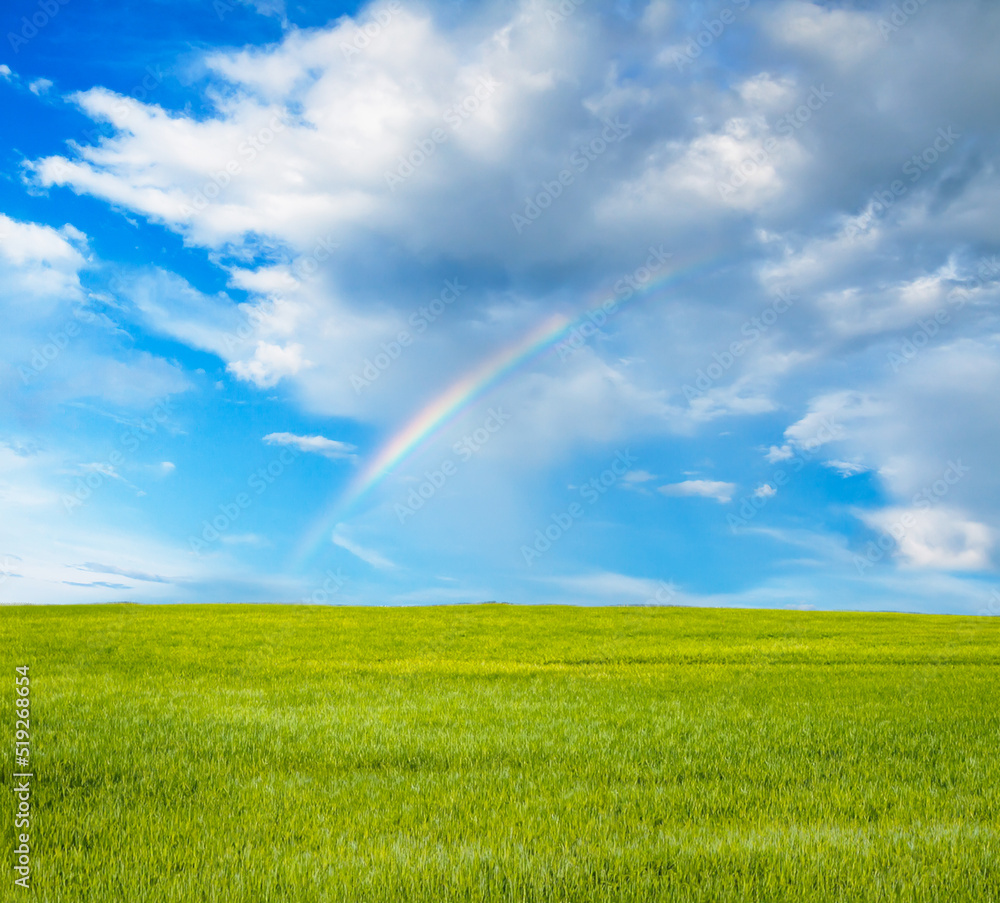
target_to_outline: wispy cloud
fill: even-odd
[[[108,478],[119,481],[131,489],[139,496],[143,496],[147,493],[120,474],[115,466],[106,462],[91,462],[78,465],[80,471],[85,474],[96,473]]]
[[[169,579],[160,575],[145,573],[140,571],[125,569],[112,565],[93,562],[88,562],[81,565],[74,565],[73,569],[100,574],[112,574],[143,582],[162,583],[167,584],[173,582]]]
[[[689,480],[678,483],[665,485],[658,488],[660,492],[669,496],[677,496],[702,497],[714,499],[721,503],[729,503],[736,489],[736,483],[702,480]]]
[[[622,478],[624,482],[632,484],[638,484],[648,482],[656,479],[655,475],[644,470],[633,470],[626,473]]]
[[[865,465],[859,463],[836,460],[823,461],[823,466],[837,471],[844,478],[860,474],[869,471]]]
[[[247,533],[243,534],[225,534],[220,537],[223,544],[235,546],[264,546],[268,544],[267,539],[255,533]]]
[[[338,524],[331,538],[333,544],[347,551],[351,554],[375,568],[380,569],[393,569],[397,566],[391,561],[376,551],[364,547],[350,539],[346,534],[346,529],[344,525]]]

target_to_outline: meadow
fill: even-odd
[[[702,901],[706,903],[1000,901],[1000,622],[989,618],[668,608],[540,608],[490,605],[414,608],[111,606],[0,608],[3,732],[13,737],[14,668],[31,667],[34,798],[32,889],[16,888],[6,861],[0,899],[82,903],[388,901],[432,903],[455,901]],[[13,744],[3,735],[3,792],[10,799]],[[5,861],[13,848],[12,819],[4,815]]]

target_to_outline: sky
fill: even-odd
[[[280,0],[150,0],[140,6],[83,0],[12,0],[2,12],[0,173],[0,600],[8,603],[239,602],[400,605],[475,602],[685,605],[1000,614],[1000,417],[1000,167],[1000,6],[987,0],[856,2],[509,0],[297,4]]]

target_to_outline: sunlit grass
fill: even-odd
[[[11,701],[15,665],[31,665],[36,812],[33,892],[13,887],[8,868],[0,898],[85,903],[185,901],[622,901],[1000,901],[1000,624],[989,619],[718,610],[525,608],[501,606],[400,609],[104,606],[0,609],[0,656]],[[4,740],[4,791],[12,773],[11,745]]]

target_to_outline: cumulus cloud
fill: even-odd
[[[298,343],[289,343],[284,346],[261,341],[257,343],[253,356],[249,361],[234,361],[226,367],[238,377],[253,383],[260,388],[269,388],[275,386],[283,377],[296,375],[305,367],[312,366],[311,362],[304,358],[302,345]]]
[[[884,45],[879,27],[879,16],[876,12],[847,9],[826,8],[804,0],[792,0],[779,5],[771,15],[764,18],[764,25],[775,40],[806,53],[824,57],[838,66],[856,65],[860,61],[874,56]]]
[[[727,482],[700,480],[689,480],[674,484],[670,484],[659,487],[660,492],[669,496],[690,496],[710,498],[722,503],[730,502],[736,489],[736,484]]]
[[[7,293],[27,292],[42,301],[59,296],[82,300],[79,273],[85,265],[86,238],[78,231],[67,225],[59,230],[43,225],[15,220],[0,213],[0,261]]]
[[[871,527],[896,539],[896,554],[903,563],[914,568],[966,571],[991,569],[991,555],[995,542],[995,533],[986,525],[972,520],[964,513],[953,508],[889,508],[865,514],[862,519]]]
[[[928,276],[898,267],[881,295],[859,287],[861,263],[895,240],[882,228],[877,244],[856,242],[813,222],[810,203],[845,215],[872,195],[875,162],[891,171],[904,124],[886,114],[873,141],[845,147],[841,138],[877,83],[905,87],[909,66],[893,52],[885,59],[876,12],[830,10],[800,1],[753,13],[779,54],[820,54],[800,77],[770,69],[733,72],[731,83],[716,91],[665,83],[654,34],[663,34],[676,12],[670,4],[648,4],[629,49],[631,77],[604,71],[600,62],[619,49],[612,33],[595,28],[585,8],[554,30],[541,7],[525,2],[502,21],[469,10],[459,33],[428,9],[396,11],[361,53],[347,53],[365,16],[382,12],[381,5],[318,30],[289,32],[274,46],[211,53],[204,61],[214,81],[215,115],[197,118],[95,88],[74,96],[83,111],[115,129],[112,137],[74,154],[34,160],[31,172],[40,185],[67,185],[137,211],[214,251],[255,253],[265,245],[282,260],[253,270],[233,266],[233,282],[258,292],[257,304],[284,305],[241,348],[220,348],[217,305],[207,304],[205,313],[172,330],[224,357],[231,374],[262,389],[293,382],[305,404],[324,412],[379,418],[410,403],[397,397],[425,393],[445,364],[489,321],[514,316],[514,305],[488,287],[477,287],[467,309],[411,347],[364,392],[351,391],[350,380],[406,328],[409,316],[432,291],[385,284],[383,260],[390,251],[401,273],[417,261],[466,258],[480,276],[499,268],[524,277],[543,261],[554,277],[568,278],[571,261],[580,274],[632,271],[642,235],[665,237],[682,265],[696,246],[738,240],[732,209],[748,214],[745,238],[768,235],[760,282],[767,288],[781,279],[818,288],[810,313],[829,322],[845,339],[901,327],[941,298],[945,269]],[[817,347],[806,322],[786,345],[780,326],[684,411],[665,412],[664,420],[707,421],[734,414],[751,417],[777,410],[779,389],[789,374],[837,349]],[[629,344],[631,399],[689,375],[634,351],[670,337],[662,322],[632,330],[624,317],[614,328]],[[511,227],[511,215],[564,169],[574,180],[522,236]],[[315,270],[312,252],[320,238],[340,247],[315,278],[268,284],[299,255]],[[861,196],[816,197],[817,174],[833,171],[865,182]],[[683,316],[703,318],[699,346],[727,314],[692,298]],[[773,139],[779,143],[731,195],[718,188]],[[630,124],[628,137],[574,159],[615,118]],[[834,98],[791,127],[788,120],[829,78]],[[782,233],[771,220],[778,209],[796,222]],[[922,194],[905,196],[889,213],[903,215]],[[946,175],[942,169],[921,179],[920,191]],[[732,293],[757,304],[745,281]],[[866,79],[863,67],[879,65],[881,81]],[[645,411],[622,409],[634,427]],[[933,27],[926,10],[911,29]],[[533,147],[530,163],[517,148]]]

